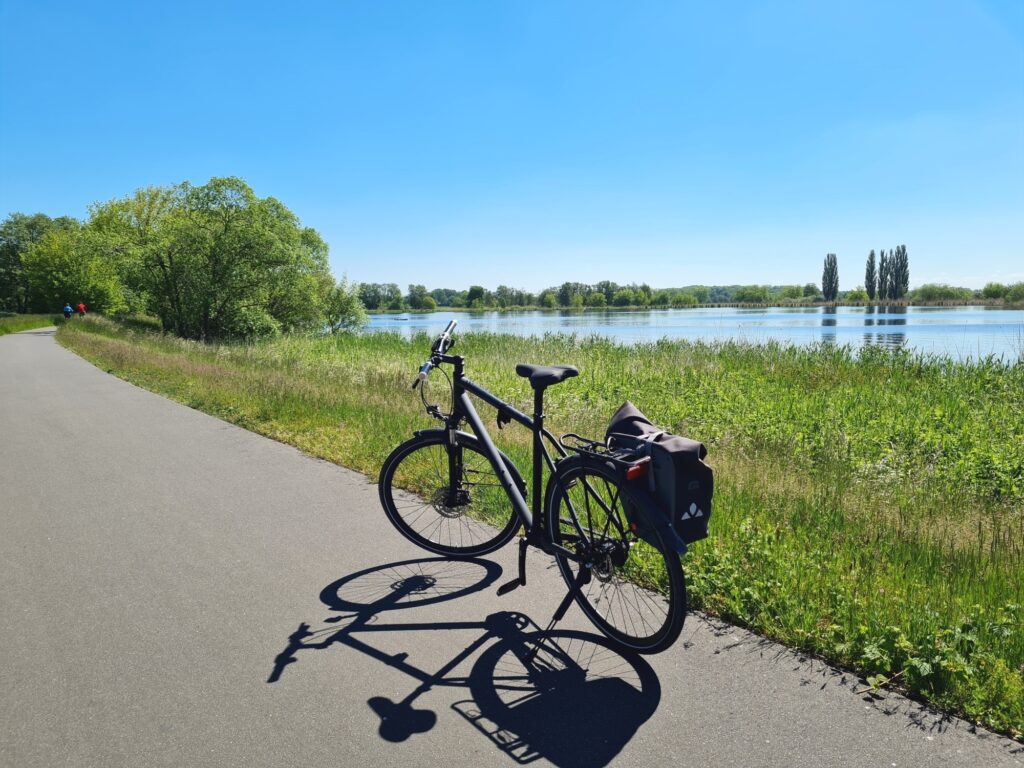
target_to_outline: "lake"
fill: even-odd
[[[712,308],[622,311],[591,311],[447,312],[442,309],[432,313],[370,314],[369,330],[397,331],[408,337],[418,332],[438,334],[450,318],[457,318],[461,332],[481,331],[529,336],[548,333],[597,334],[626,342],[654,341],[663,338],[702,341],[738,340],[755,343],[773,340],[801,345],[819,342],[851,345],[857,348],[866,345],[904,348],[961,360],[993,355],[1009,362],[1024,360],[1024,311],[979,306],[947,307],[816,307]]]

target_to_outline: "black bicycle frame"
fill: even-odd
[[[525,414],[465,377],[462,356],[440,356],[441,361],[454,365],[453,388],[453,412],[446,420],[452,443],[460,422],[465,419],[480,442],[528,535],[544,530],[542,508],[543,469],[545,462],[550,472],[555,472],[555,464],[544,442],[545,438],[555,448],[560,458],[566,456],[566,452],[552,434],[544,427],[543,390],[534,390],[534,417]],[[533,436],[532,511],[509,471],[469,397],[470,393],[497,409],[499,423],[514,421],[530,429]],[[450,472],[456,471],[456,467],[452,466]],[[565,554],[575,554],[565,550]]]

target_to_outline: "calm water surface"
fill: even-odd
[[[663,338],[702,341],[738,340],[757,343],[772,340],[802,345],[817,342],[848,344],[858,348],[865,345],[900,347],[961,360],[993,355],[1009,362],[1024,359],[1024,311],[973,306],[965,307],[849,307],[703,308],[672,310],[610,311],[448,312],[370,315],[369,330],[398,331],[408,337],[420,331],[436,335],[451,317],[458,320],[461,332],[486,331],[528,336],[549,333],[597,334],[626,342],[654,341]]]

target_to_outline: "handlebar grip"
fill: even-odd
[[[457,324],[457,320],[451,320],[448,324],[443,332],[438,336],[433,345],[432,349],[435,354],[445,354],[452,345],[453,341],[451,335]]]
[[[426,379],[430,371],[434,366],[433,362],[429,361],[421,366],[418,374],[412,385],[412,389],[416,389],[419,384]]]

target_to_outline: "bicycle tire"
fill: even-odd
[[[571,457],[562,462],[549,482],[546,497],[546,521],[553,542],[573,551],[591,553],[590,573],[576,595],[576,602],[602,632],[625,649],[646,654],[662,652],[678,639],[685,619],[686,607],[685,579],[678,554],[669,548],[655,529],[642,540],[631,531],[625,512],[629,499],[624,493],[613,470],[580,457]],[[562,576],[571,588],[576,582],[579,569],[588,566],[557,553],[555,558]]]
[[[513,538],[520,526],[520,522],[497,475],[477,438],[464,432],[457,432],[455,450],[460,452],[463,464],[461,480],[455,493],[450,489],[448,462],[449,451],[448,434],[445,430],[432,430],[420,434],[399,445],[384,462],[379,484],[380,500],[390,522],[408,539],[427,551],[451,557],[477,557],[497,550]],[[505,465],[520,487],[524,487],[518,472],[508,458],[502,455]],[[454,493],[460,497],[452,504]]]

